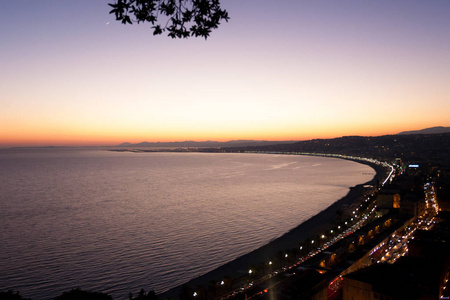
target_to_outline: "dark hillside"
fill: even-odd
[[[411,162],[417,161],[424,162],[432,162],[438,164],[447,164],[450,160],[450,132],[443,134],[427,134],[405,135],[388,135],[376,137],[348,136],[331,139],[317,139],[289,144],[285,144],[257,147],[233,148],[223,148],[223,150],[240,151],[258,151],[301,152],[332,154],[339,154],[353,156],[360,156],[378,158],[384,160],[389,160],[397,158]]]

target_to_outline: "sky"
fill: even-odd
[[[208,38],[172,39],[164,35],[154,37],[149,24],[123,25],[109,14],[111,0],[22,0],[8,1],[1,1],[0,21],[0,147],[25,146],[115,145],[124,142],[206,140],[224,141],[242,139],[267,140],[302,140],[353,135],[376,136],[436,126],[450,126],[450,0],[376,0],[307,1],[287,0],[222,0],[221,5],[229,12],[230,20],[221,24]]]

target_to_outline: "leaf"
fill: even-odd
[[[167,35],[172,38],[204,37],[206,39],[213,29],[217,29],[223,19],[227,22],[229,18],[228,12],[220,7],[220,0],[117,0],[112,3],[107,3],[112,9],[109,14],[115,14],[116,20],[120,21],[124,24],[147,22],[151,23],[153,31],[153,35],[158,35],[167,30]],[[163,16],[161,22],[158,22],[158,16]]]

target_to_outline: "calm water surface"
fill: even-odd
[[[123,153],[95,150],[45,149],[0,150],[0,239],[0,290],[13,289],[34,300],[49,299],[75,287],[108,293],[116,299],[126,299],[129,292],[137,293],[141,288],[154,290],[158,293],[183,283],[263,245],[303,222],[346,194],[351,186],[369,181],[374,175],[373,169],[365,165],[338,159],[301,156],[250,154],[156,153]]]

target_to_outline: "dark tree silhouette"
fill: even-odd
[[[216,29],[222,20],[228,21],[229,17],[228,12],[220,7],[220,0],[117,0],[109,4],[113,9],[109,12],[115,15],[116,19],[124,24],[147,22],[152,23],[153,35],[159,35],[166,31],[168,32],[168,36],[174,38],[187,38],[191,36],[207,38],[212,29]]]
[[[65,292],[61,295],[53,299],[56,300],[111,300],[113,299],[110,295],[98,292],[85,291],[78,288],[75,288],[68,292]]]
[[[6,291],[8,292],[0,292],[0,299],[5,300],[31,300],[27,298],[23,298],[22,296],[20,296],[19,292],[15,292],[11,290]]]
[[[147,293],[143,290],[145,289],[141,289],[139,293],[136,297],[133,297],[132,293],[129,294],[129,300],[157,300],[157,297],[154,291],[152,290],[151,290]]]

